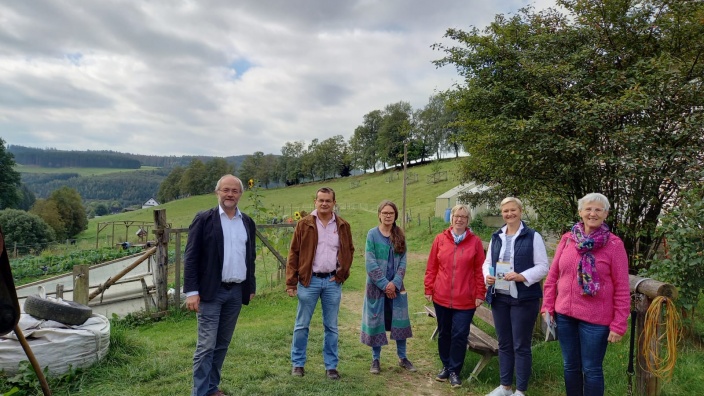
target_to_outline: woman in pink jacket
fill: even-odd
[[[424,282],[426,299],[434,304],[438,326],[438,349],[443,368],[435,379],[442,382],[449,380],[452,387],[461,387],[461,382],[459,376],[463,366],[471,323],[475,310],[483,302],[486,292],[482,270],[482,265],[485,258],[482,242],[468,227],[470,217],[468,208],[464,205],[456,205],[451,210],[451,227],[435,237],[429,256]]]
[[[541,310],[544,317],[547,313],[556,322],[559,342],[562,350],[565,387],[567,396],[598,396],[604,394],[603,360],[608,342],[619,342],[626,331],[630,305],[628,263],[627,255],[622,240],[610,232],[605,222],[610,207],[607,197],[598,193],[589,193],[578,201],[578,208],[581,221],[575,224],[570,232],[563,235],[558,246],[544,286],[544,298]]]

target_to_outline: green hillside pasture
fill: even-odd
[[[317,189],[327,185],[335,190],[337,203],[344,216],[357,216],[355,211],[347,212],[351,209],[359,209],[361,213],[376,213],[377,204],[385,199],[392,199],[401,209],[403,193],[402,177],[397,170],[388,170],[383,172],[309,183],[301,185],[270,189],[246,190],[238,204],[241,210],[254,217],[257,223],[266,223],[275,217],[280,219],[292,217],[295,212],[303,210],[310,212],[313,208],[314,195]],[[460,184],[457,172],[460,159],[441,160],[440,169],[447,173],[447,180],[432,184],[425,183],[427,176],[434,172],[433,166],[427,164],[408,168],[408,173],[418,175],[418,181],[407,184],[406,200],[407,212],[413,218],[408,227],[418,226],[419,221],[426,228],[430,218],[434,215],[435,197]],[[165,209],[168,222],[175,228],[187,228],[196,212],[217,206],[217,198],[213,193],[174,201],[160,205],[157,209]],[[153,222],[153,207],[135,211],[99,217],[89,221],[88,229],[77,237],[82,241],[95,244],[98,222],[144,221]],[[111,232],[111,228],[100,232],[100,244],[106,244],[106,233]],[[124,227],[116,225],[115,235],[124,237]],[[257,214],[254,200],[259,197],[261,213]],[[366,236],[366,230],[355,229],[355,236]],[[136,242],[135,234],[131,231],[127,238]],[[387,182],[388,175],[393,175],[391,181]],[[372,222],[376,218],[371,216]]]
[[[160,169],[157,167],[143,166],[139,169],[102,168],[63,167],[59,168],[31,166],[25,165],[17,164],[13,167],[17,172],[24,173],[43,173],[47,174],[66,173],[75,173],[81,176],[91,176],[121,172],[127,172]]]

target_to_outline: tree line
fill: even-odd
[[[109,168],[128,169],[138,169],[142,166],[139,160],[130,158],[123,154],[110,151],[65,151],[53,149],[42,149],[13,145],[7,148],[14,156],[16,162],[21,164],[52,168],[77,167]]]
[[[365,172],[403,164],[405,147],[408,162],[424,163],[432,157],[441,158],[442,153],[451,152],[457,157],[462,149],[461,130],[455,126],[456,112],[449,108],[446,98],[439,94],[430,97],[429,103],[421,109],[414,110],[408,102],[400,102],[387,105],[383,110],[374,110],[364,115],[362,124],[357,127],[348,141],[340,134],[323,140],[314,139],[309,143],[302,141],[286,142],[281,149],[281,155],[265,154],[261,151],[245,156],[240,166],[216,158],[206,162],[194,158],[188,166],[174,168],[160,186],[157,198],[161,203],[187,196],[212,192],[215,183],[224,170],[237,175],[244,181],[253,180],[266,189],[274,185],[294,185],[303,182],[350,176],[354,171]]]
[[[166,156],[146,155],[116,152],[111,150],[85,151],[73,151],[59,150],[52,148],[42,149],[8,144],[7,151],[13,154],[16,163],[25,165],[56,168],[71,167],[84,168],[82,167],[99,168],[138,169],[143,166],[169,169],[178,166],[187,166],[194,158],[206,162],[216,157],[210,156]],[[225,160],[238,166],[244,159],[243,155],[225,157]]]

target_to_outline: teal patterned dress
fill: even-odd
[[[360,340],[364,344],[372,347],[386,345],[388,344],[387,333],[387,323],[390,323],[390,337],[394,340],[401,340],[413,337],[408,312],[408,298],[403,283],[406,270],[406,253],[400,254],[394,252],[389,238],[384,236],[376,226],[368,232],[365,249],[365,260],[367,276],[363,309]],[[391,300],[391,320],[385,317],[389,311],[384,309],[387,299],[384,291],[389,281],[386,275],[389,266],[393,266],[394,275],[392,281],[397,289],[397,297]]]

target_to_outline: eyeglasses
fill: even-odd
[[[239,189],[232,189],[226,188],[224,189],[219,189],[219,191],[225,194],[231,194],[229,193],[236,194],[240,193]]]
[[[599,214],[605,212],[605,209],[601,208],[586,208],[582,210],[585,212]]]
[[[390,216],[395,215],[395,212],[381,212],[380,214],[383,216]]]
[[[453,217],[458,219],[462,219],[466,220],[470,217],[467,216],[461,215],[454,215]]]

